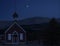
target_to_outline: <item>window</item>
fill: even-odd
[[[11,40],[11,34],[8,34],[8,40]]]
[[[23,33],[20,33],[20,40],[23,40]]]

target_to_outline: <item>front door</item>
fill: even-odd
[[[18,44],[19,42],[19,38],[17,33],[16,32],[12,35],[12,39],[14,40],[12,40],[14,44]]]

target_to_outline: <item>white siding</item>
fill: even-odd
[[[11,34],[8,34],[8,40],[11,40]]]
[[[23,33],[20,33],[20,40],[23,40]]]

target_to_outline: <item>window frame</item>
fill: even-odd
[[[24,37],[23,33],[20,33],[20,37],[19,35],[20,40],[23,40],[23,35]]]
[[[12,35],[10,34],[8,34],[8,40],[12,40]]]

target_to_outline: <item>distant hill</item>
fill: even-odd
[[[50,19],[49,18],[41,17],[31,17],[33,18],[29,18],[22,20],[21,19],[21,24],[28,25],[33,24],[37,24],[46,23],[50,21]]]
[[[45,17],[30,17],[32,18],[22,19],[24,20],[20,20],[16,21],[20,24],[18,25],[29,25],[38,24],[39,25],[40,24],[47,23],[51,20],[49,18]],[[0,21],[0,29],[2,29],[9,26],[14,22],[12,21]],[[58,20],[58,19],[57,18],[57,20]]]

